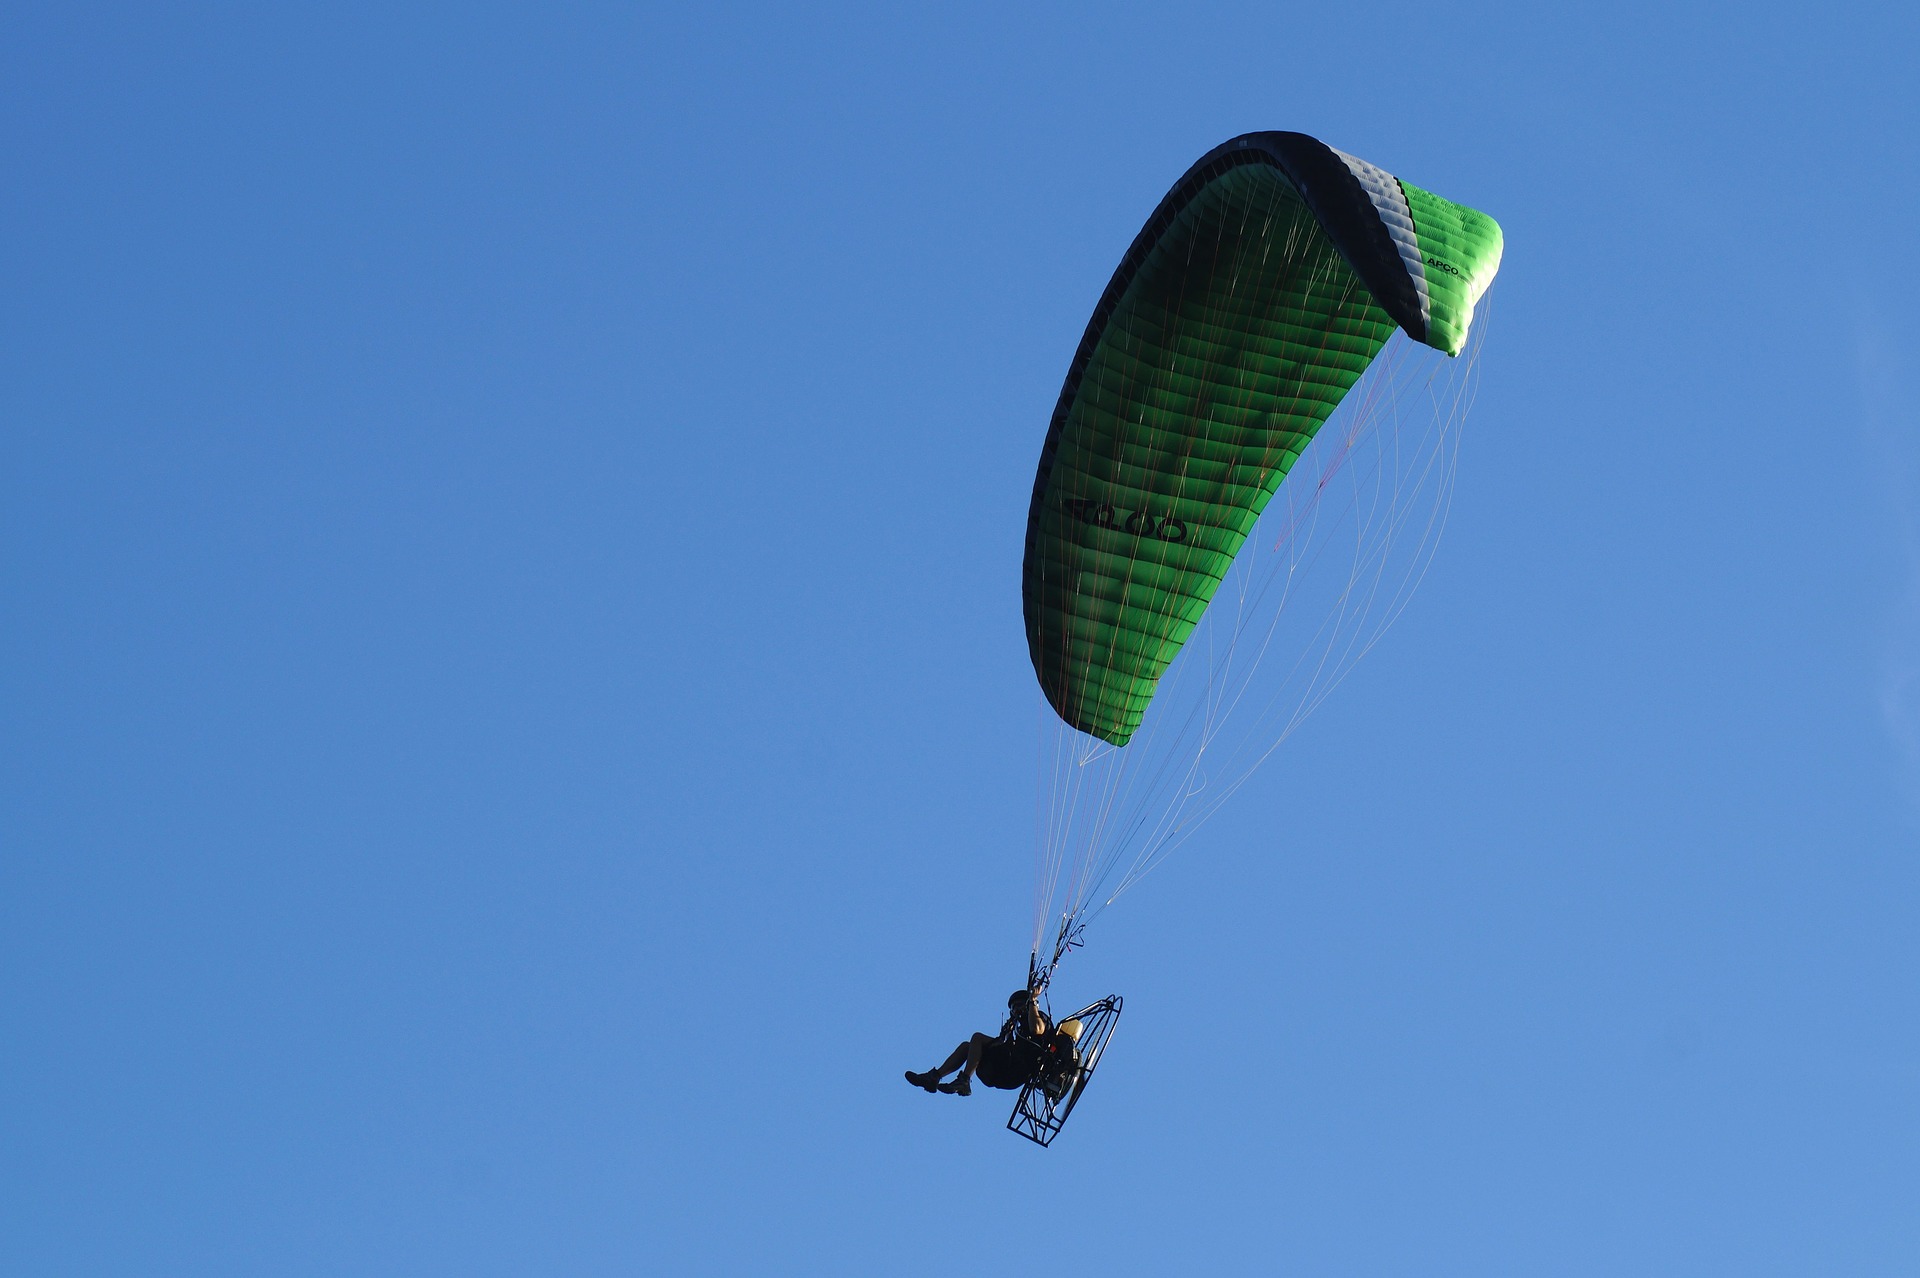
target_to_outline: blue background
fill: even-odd
[[[0,1088],[0,1270],[10,1274],[1174,1273],[1911,1275],[1920,1262],[1920,378],[1911,354],[1920,176],[1920,27],[1910,6],[1011,5],[941,13],[892,7],[73,4],[14,7],[0,51],[0,572]],[[1017,575],[1032,466],[1064,368],[1108,273],[1164,189],[1209,146],[1256,127],[1304,130],[1501,220],[1508,243],[1449,535],[1414,607],[1272,766],[1151,881],[1108,912],[1062,975],[1062,998],[1124,992],[1129,1008],[1095,1089],[1049,1152],[1004,1132],[1005,1097],[927,1098],[899,1080],[997,1016],[1025,967],[1039,712],[1020,628]]]

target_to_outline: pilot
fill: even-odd
[[[970,1080],[975,1077],[987,1087],[1015,1091],[1035,1080],[1054,1052],[1072,1052],[1079,1027],[1078,1021],[1055,1029],[1041,1010],[1034,990],[1020,989],[1008,998],[1009,1014],[997,1038],[979,1032],[957,1047],[941,1066],[925,1073],[905,1072],[906,1081],[927,1091],[970,1096]],[[940,1081],[955,1070],[960,1072],[950,1081]]]

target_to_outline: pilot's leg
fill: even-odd
[[[970,1095],[970,1079],[978,1068],[983,1050],[996,1040],[984,1033],[976,1033],[956,1051],[956,1055],[964,1054],[964,1061],[959,1074],[951,1083],[941,1084],[939,1090],[964,1096]]]
[[[907,1073],[907,1081],[928,1091],[934,1091],[936,1084],[949,1073],[969,1066],[969,1058],[977,1066],[977,1052],[971,1040],[956,1047],[943,1064],[936,1069],[923,1074]],[[983,1036],[975,1035],[975,1040]]]

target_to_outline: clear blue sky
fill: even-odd
[[[969,1274],[1013,1255],[1015,1273],[1912,1275],[1920,1255],[1920,369],[1911,353],[1920,275],[1920,29],[1912,6],[1009,5],[991,8],[75,4],[15,7],[0,46],[0,521],[0,1273],[27,1275]],[[899,1080],[996,1016],[1025,965],[1038,716],[1019,618],[1020,537],[1044,423],[1089,309],[1140,221],[1192,159],[1232,134],[1300,129],[1499,218],[1508,243],[1449,535],[1414,607],[1265,775],[1100,925],[1062,993],[1125,993],[1129,1008],[1099,1081],[1049,1152],[1007,1134],[1003,1098],[927,1098]]]

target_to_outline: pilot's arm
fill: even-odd
[[[1047,1019],[1041,1010],[1037,992],[1030,990],[1026,1013],[1026,1026],[1029,1036],[1035,1039],[1042,1039],[1049,1028]]]

